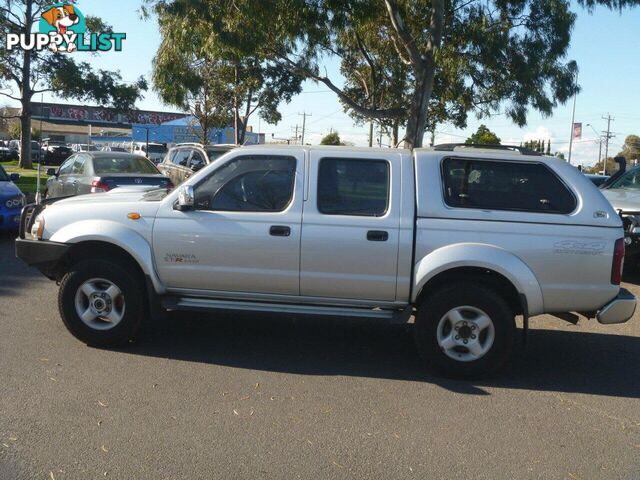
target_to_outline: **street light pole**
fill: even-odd
[[[578,72],[576,70],[575,77],[575,87],[573,103],[572,117],[571,128],[571,132],[569,148],[568,159],[568,163],[571,164],[572,148],[574,134],[575,114],[576,105],[577,89]]]

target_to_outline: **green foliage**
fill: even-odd
[[[21,124],[18,122],[13,122],[9,124],[8,129],[8,134],[11,139],[19,139],[21,136]]]
[[[617,154],[620,156],[624,156],[627,161],[636,159],[640,159],[640,136],[634,135],[630,135],[625,138],[625,141],[622,150]]]
[[[415,0],[273,0],[269,2],[254,0],[170,0],[145,0],[162,18],[177,17],[183,25],[196,25],[197,35],[189,34],[179,45],[192,44],[233,54],[238,58],[256,57],[325,85],[336,93],[347,111],[359,121],[374,119],[383,123],[406,126],[405,147],[422,146],[424,132],[438,122],[447,121],[463,128],[470,113],[483,118],[500,109],[519,126],[525,125],[531,109],[549,116],[557,105],[566,102],[578,89],[574,81],[578,65],[566,58],[575,17],[569,1],[545,0],[434,0],[427,2]],[[640,0],[579,0],[577,4],[591,10],[598,4],[614,9],[637,5]],[[329,57],[339,60],[346,83],[330,78],[322,63]]]
[[[211,36],[211,26],[205,23],[192,21],[199,15],[189,7],[200,8],[196,1],[192,5],[171,5],[160,3],[155,6],[160,27],[162,42],[154,60],[153,83],[161,98],[166,102],[189,111],[197,117],[203,132],[213,127],[227,126],[233,121],[238,124],[237,142],[243,144],[250,117],[255,113],[268,123],[277,124],[282,118],[278,108],[281,102],[289,102],[293,96],[301,91],[302,77],[269,60],[254,47],[246,44],[251,39],[239,35],[233,43],[228,43],[223,37]],[[183,15],[176,15],[174,11],[177,7],[184,8]]]
[[[470,136],[465,142],[467,144],[476,144],[493,145],[497,145],[501,144],[501,139],[493,132],[489,129],[483,124],[481,124],[475,133]]]
[[[341,140],[338,132],[336,131],[332,131],[326,135],[322,138],[320,144],[323,145],[334,145],[339,146],[344,145]]]
[[[2,34],[0,38],[0,95],[21,103],[22,109],[20,117],[23,133],[21,137],[22,151],[27,153],[21,158],[21,166],[31,167],[31,133],[28,127],[31,122],[31,101],[34,94],[49,92],[65,98],[71,98],[113,107],[120,111],[131,110],[147,88],[146,82],[142,77],[132,84],[124,83],[119,73],[102,70],[94,71],[87,62],[76,63],[71,55],[63,53],[54,53],[49,50],[27,52],[16,48],[10,51],[6,49],[6,35]],[[30,34],[41,18],[39,14],[54,3],[49,0],[22,0],[18,2],[10,0],[0,0],[0,31],[21,34]],[[92,31],[110,31],[111,27],[98,18],[90,16],[86,18],[88,29]],[[64,3],[76,4],[76,0],[69,0]]]

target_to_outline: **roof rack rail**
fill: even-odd
[[[542,153],[534,151],[525,147],[510,145],[475,144],[457,143],[449,143],[445,144],[441,144],[433,146],[433,150],[438,151],[454,151],[458,147],[471,148],[488,149],[508,151],[517,151],[523,155],[538,156],[542,156]]]
[[[176,146],[198,146],[203,147],[203,144],[196,142],[179,142],[181,143],[176,143]]]

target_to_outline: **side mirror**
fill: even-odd
[[[180,211],[185,211],[193,209],[195,201],[194,193],[194,189],[192,185],[187,185],[180,188],[178,196],[178,201],[176,209]]]
[[[16,182],[20,178],[20,174],[16,173],[12,173],[11,175],[10,173],[10,179],[12,182]]]
[[[46,172],[47,176],[57,176],[57,169],[53,168],[48,168]]]

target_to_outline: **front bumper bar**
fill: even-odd
[[[63,261],[71,245],[56,242],[46,241],[29,240],[18,238],[15,243],[16,247],[16,256],[30,266],[34,266],[47,276],[50,277],[55,268]]]
[[[615,298],[597,312],[596,317],[599,323],[604,324],[617,324],[624,323],[633,317],[636,307],[636,298],[632,293],[625,289],[621,288],[616,298]]]

